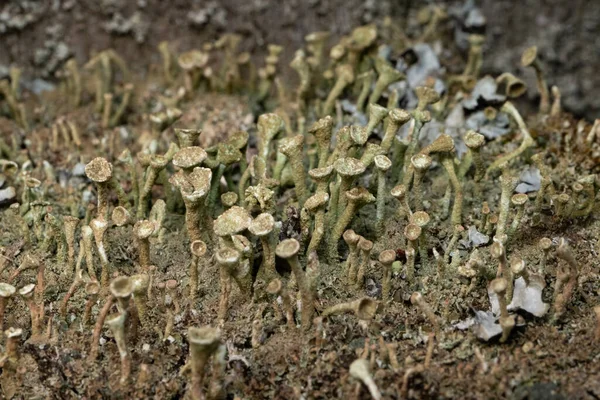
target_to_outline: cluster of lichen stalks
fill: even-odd
[[[252,326],[252,347],[262,344],[262,315],[268,303],[291,330],[315,330],[317,344],[323,341],[324,320],[342,312],[354,313],[365,326],[379,312],[393,306],[395,281],[405,280],[410,292],[423,287],[422,276],[432,275],[441,287],[457,284],[463,296],[495,276],[488,287],[498,296],[503,343],[515,325],[515,315],[508,312],[515,278],[523,277],[528,285],[545,286],[546,262],[551,257],[552,241],[540,239],[540,264],[534,273],[519,259],[507,260],[508,250],[526,222],[539,224],[550,206],[555,218],[587,217],[595,206],[596,177],[589,175],[573,182],[570,194],[557,192],[542,153],[531,154],[537,145],[520,114],[509,100],[486,114],[506,113],[514,123],[517,144],[504,154],[489,154],[484,135],[468,130],[462,138],[469,151],[458,161],[453,137],[443,133],[425,147],[420,147],[420,133],[434,115],[441,116],[459,99],[468,96],[481,69],[481,36],[472,34],[468,63],[462,75],[448,77],[448,90],[441,94],[426,84],[415,89],[419,104],[412,110],[397,109],[398,93],[387,87],[405,77],[376,52],[379,34],[375,26],[359,27],[331,48],[329,60],[324,56],[328,34],[321,31],[307,36],[306,50],[297,51],[291,65],[301,78],[292,100],[276,74],[281,47],[270,45],[264,68],[256,71],[248,54],[236,52],[240,37],[228,34],[214,44],[174,57],[166,42],[160,45],[166,85],[184,84],[173,97],[161,99],[165,110],[149,116],[153,129],[149,143],[134,158],[128,148],[118,156],[119,171],[105,158],[86,159],[85,174],[95,185],[97,202],[81,220],[75,193],[66,194],[73,215],[59,215],[50,200],[59,190],[53,168],[47,161],[35,166],[3,141],[0,150],[14,158],[2,161],[2,171],[21,192],[21,202],[10,205],[11,229],[19,230],[26,254],[11,272],[6,261],[0,261],[3,278],[0,288],[0,327],[13,302],[25,301],[31,313],[30,342],[51,341],[53,317],[44,303],[45,262],[53,256],[71,285],[64,294],[56,318],[67,318],[70,299],[83,287],[87,297],[82,323],[92,326],[88,360],[97,359],[103,326],[108,326],[117,345],[121,361],[120,382],[126,386],[131,380],[132,360],[131,347],[140,331],[153,327],[148,307],[166,307],[164,338],[170,337],[182,303],[194,310],[199,303],[199,268],[212,261],[218,265],[220,298],[215,324],[222,328],[227,322],[232,285],[257,309]],[[247,93],[264,106],[277,105],[273,112],[259,115],[254,138],[239,130],[209,149],[197,145],[201,129],[173,128],[177,141],[164,146],[163,135],[183,114],[176,106],[200,94],[214,92]],[[126,65],[113,50],[98,53],[85,67],[95,71],[95,108],[106,132],[126,117],[133,87]],[[222,397],[226,351],[219,328],[189,327],[190,358],[184,369],[191,372],[190,394],[196,399],[205,398],[204,375],[211,356],[214,360],[209,396]],[[187,286],[175,280],[164,281],[153,264],[151,247],[165,240],[165,214],[179,208],[184,209],[190,256]],[[330,264],[352,291],[364,293],[365,275],[379,264],[382,277],[381,299],[366,297],[320,309],[318,298],[321,264]],[[105,238],[116,227],[130,227],[139,253],[134,276],[125,276],[111,264]],[[555,253],[567,263],[556,270],[554,319],[562,318],[578,282],[578,266],[567,243],[562,239]],[[466,258],[457,250],[468,217],[482,233],[493,234],[493,244],[487,248],[495,264],[486,263],[477,249]],[[541,187],[530,207],[527,194],[513,194],[519,178],[514,164],[528,156],[542,173]],[[540,117],[555,117],[561,114],[559,101],[550,110],[547,87],[534,48],[524,53],[523,64],[535,67],[541,93]],[[76,126],[63,118],[51,127],[51,148],[59,150],[61,137],[68,148],[81,147],[82,139]],[[27,132],[29,123],[18,93],[18,73],[13,73],[13,84],[0,87],[15,121]],[[368,124],[333,127],[343,121],[338,101],[345,93],[355,100],[358,111],[368,106]],[[2,374],[15,374],[23,328],[8,328]],[[449,183],[446,195],[438,204],[426,199],[429,169],[441,165]],[[409,299],[421,309],[431,323],[434,337],[444,336],[443,321],[422,293],[416,290]],[[83,88],[76,62],[67,63],[66,87],[72,107],[81,105]],[[366,360],[360,358],[350,367],[350,374],[365,383],[374,398],[381,397]],[[507,97],[522,96],[525,84],[510,74],[502,74]],[[483,188],[495,185],[494,176],[500,170],[501,195],[494,213]],[[114,63],[124,80],[119,106],[113,104]],[[374,209],[375,220],[349,230],[363,207]],[[289,234],[283,216],[290,208],[298,211],[299,228]],[[432,245],[429,229],[447,232],[442,254]],[[36,283],[13,287],[30,270],[37,271]],[[292,274],[278,273],[276,259],[287,261]],[[223,60],[219,73],[209,61],[214,52]],[[588,146],[596,146],[596,126],[588,134]],[[345,242],[349,251],[345,260],[340,260],[339,245]],[[396,260],[398,247],[405,248],[406,262]],[[382,34],[387,41],[394,37],[389,24]],[[403,231],[403,237],[389,240],[388,232]],[[389,362],[397,365],[395,352],[390,344]],[[381,95],[389,91],[387,107],[380,105]],[[409,134],[403,139],[396,135],[407,124]],[[33,177],[40,168],[46,176],[43,182]],[[91,319],[99,299],[101,307],[95,322]],[[161,185],[164,201],[152,195]],[[468,197],[472,210],[464,210]]]

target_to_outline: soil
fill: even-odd
[[[301,296],[297,295],[287,261],[276,257],[278,275],[291,289],[297,327],[287,325],[277,299],[263,290],[267,283],[257,274],[254,294],[248,297],[233,282],[227,317],[223,323],[217,317],[223,284],[213,245],[199,260],[199,285],[196,300],[190,300],[190,244],[182,198],[168,180],[177,170],[170,162],[150,191],[151,204],[162,198],[167,204],[162,233],[150,236],[151,283],[144,323],[128,322],[127,343],[132,359],[131,379],[122,385],[119,350],[110,329],[102,327],[97,360],[90,359],[93,326],[110,293],[105,288],[92,304],[90,321],[84,320],[84,310],[90,297],[81,287],[70,300],[64,316],[58,311],[75,276],[60,255],[59,240],[44,240],[51,232],[50,223],[35,215],[74,216],[81,219],[80,228],[97,216],[97,187],[80,169],[97,156],[112,162],[114,176],[128,195],[133,192],[132,168],[120,159],[124,149],[133,154],[138,177],[144,173],[138,153],[164,154],[176,140],[175,128],[203,128],[197,144],[206,149],[224,143],[236,130],[251,134],[246,159],[257,153],[257,116],[271,111],[292,119],[292,129],[299,129],[298,106],[272,88],[264,102],[249,88],[230,93],[197,90],[175,103],[183,113],[174,125],[156,133],[149,117],[167,109],[183,82],[181,73],[173,85],[165,84],[156,44],[168,39],[175,54],[209,41],[230,30],[243,34],[242,50],[249,50],[261,66],[267,42],[285,44],[278,73],[291,98],[297,79],[286,66],[308,32],[331,27],[335,38],[389,13],[401,21],[416,15],[416,5],[408,2],[399,7],[388,2],[338,1],[287,2],[277,7],[264,1],[176,2],[106,0],[5,5],[11,12],[36,15],[24,28],[7,27],[0,40],[7,45],[0,62],[22,65],[25,72],[21,101],[30,111],[31,131],[20,128],[3,101],[0,122],[0,158],[17,162],[19,172],[3,167],[0,188],[15,186],[18,196],[0,204],[0,282],[8,282],[12,274],[31,257],[39,260],[10,282],[18,289],[35,282],[42,294],[35,299],[44,312],[41,335],[33,336],[31,312],[21,295],[9,300],[2,326],[23,329],[18,362],[3,361],[1,384],[3,398],[191,398],[188,327],[218,326],[226,355],[223,365],[213,355],[202,387],[208,398],[248,399],[275,398],[371,398],[366,388],[348,370],[356,358],[368,359],[374,380],[384,399],[424,398],[600,399],[599,339],[594,306],[600,305],[598,178],[593,181],[592,211],[578,217],[558,213],[557,198],[547,199],[539,211],[535,205],[537,192],[530,191],[524,219],[506,243],[509,260],[522,259],[533,276],[543,262],[538,240],[545,236],[554,242],[544,275],[543,299],[552,309],[540,318],[521,310],[512,312],[519,320],[506,342],[481,340],[473,329],[458,329],[456,325],[473,317],[475,310],[489,311],[488,280],[495,277],[499,262],[490,255],[492,229],[478,251],[490,277],[483,274],[469,291],[470,280],[459,275],[457,267],[466,264],[474,248],[465,230],[445,274],[440,272],[433,250],[445,255],[454,230],[444,198],[449,181],[437,155],[424,180],[424,208],[431,217],[424,241],[426,253],[416,255],[416,278],[411,282],[404,268],[393,271],[390,301],[382,299],[383,268],[377,257],[383,250],[392,249],[403,267],[410,247],[404,233],[409,219],[399,213],[399,202],[389,196],[385,203],[386,218],[382,236],[376,232],[376,206],[371,203],[357,212],[349,228],[374,242],[362,283],[348,284],[346,265],[348,247],[339,240],[339,257],[328,257],[326,246],[320,246],[315,308],[317,317],[333,305],[367,296],[378,301],[374,318],[360,319],[352,313],[325,317],[306,331],[300,327]],[[598,3],[581,1],[579,6],[532,1],[525,7],[510,7],[511,2],[484,1],[481,8],[488,19],[488,41],[482,75],[515,70],[529,76],[528,86],[534,89],[533,72],[517,67],[522,49],[537,42],[542,54],[555,56],[548,64],[549,82],[562,88],[564,111],[552,116],[539,114],[536,90],[517,102],[536,144],[511,163],[509,172],[517,177],[532,164],[532,154],[541,153],[557,194],[565,192],[575,198],[573,184],[583,177],[600,172],[598,141],[585,142],[599,110],[590,89],[599,79],[592,69],[600,53],[591,51],[580,57],[569,57],[587,42],[600,20]],[[60,42],[83,63],[95,51],[110,47],[126,59],[133,76],[134,94],[121,123],[112,128],[102,127],[102,115],[94,109],[94,78],[86,71],[81,106],[72,107],[63,83],[48,60],[61,59]],[[484,232],[482,206],[486,200],[495,215],[500,211],[501,170],[492,171],[476,186],[472,167],[462,181],[464,194],[462,226]],[[111,278],[148,272],[140,262],[140,242],[134,238],[134,225],[111,225],[104,238]],[[282,177],[272,215],[283,224],[278,239],[295,238],[301,241],[300,264],[308,264],[295,189]],[[554,289],[559,273],[569,267],[556,251],[561,237],[566,239],[578,266],[579,278],[563,317],[555,321]],[[515,128],[499,138],[488,139],[482,151],[486,165],[517,148],[524,135]],[[461,71],[466,53],[454,44],[450,27],[438,43],[450,49],[442,58],[448,71]],[[61,141],[58,147],[53,146],[53,127],[62,117],[79,127],[81,146]],[[42,183],[32,191],[35,200],[46,201],[21,214],[15,205],[28,203],[25,179],[32,176]],[[423,295],[442,327],[438,332],[420,308],[409,301],[416,290]],[[245,232],[254,249],[251,267],[255,275],[265,252],[257,237]],[[27,86],[35,76],[56,84],[55,90],[36,95]],[[362,116],[343,111],[340,102],[334,127],[358,123]],[[375,192],[375,176],[372,166],[356,183]],[[236,190],[244,168],[236,162],[228,173]],[[123,76],[115,76],[115,104],[123,99]],[[318,100],[307,108],[306,127],[315,122]],[[34,64],[34,52],[41,48],[48,49],[46,62]],[[419,149],[446,130],[442,127],[420,140]],[[215,219],[226,207],[218,201],[209,212]],[[24,240],[22,216],[26,218],[31,243]],[[117,194],[110,190],[110,211],[119,204]],[[94,246],[94,263],[99,276],[101,257]],[[274,170],[275,146],[268,157],[268,170]],[[79,228],[75,240],[76,256],[82,251]],[[178,286],[170,291],[159,284],[174,280]],[[434,113],[434,120],[443,122],[449,111]],[[115,15],[136,16],[129,25]],[[230,189],[224,179],[218,184],[221,194]],[[383,130],[377,128],[371,142],[378,142]],[[136,316],[140,310],[131,301],[129,312]],[[356,95],[345,92],[344,98],[354,103]],[[539,28],[552,26],[551,35]],[[510,208],[509,226],[516,211]]]
[[[6,2],[0,9],[0,47],[4,49],[0,54],[0,77],[12,64],[24,68],[26,79],[43,78],[55,83],[55,74],[64,61],[72,55],[80,62],[87,60],[91,54],[109,48],[114,48],[130,64],[140,68],[158,60],[157,44],[166,39],[180,52],[217,39],[224,32],[234,32],[244,36],[240,47],[257,55],[263,54],[267,43],[285,44],[284,59],[291,59],[295,50],[301,46],[304,36],[312,31],[329,30],[336,37],[349,33],[353,27],[375,21],[389,15],[400,21],[402,25],[413,20],[422,5],[419,1],[359,0],[307,1],[289,0],[278,2],[263,0],[242,1],[238,0],[208,1],[180,0],[167,2],[155,0],[50,1],[37,2],[19,1]],[[589,120],[600,117],[600,107],[592,91],[600,82],[595,70],[600,61],[600,45],[596,39],[600,22],[600,3],[593,0],[578,0],[572,3],[561,0],[528,0],[524,5],[508,0],[484,0],[476,2],[487,21],[487,32],[490,38],[485,48],[484,72],[496,75],[515,68],[524,49],[536,44],[547,63],[550,86],[555,84],[562,89],[566,110]],[[468,1],[446,1],[437,2],[458,8]],[[522,74],[531,88],[535,83],[533,74]]]

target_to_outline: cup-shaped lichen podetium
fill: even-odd
[[[373,162],[375,157],[384,153],[379,144],[373,143],[367,143],[365,147],[361,156],[360,160],[365,166],[367,169]]]
[[[418,99],[418,103],[416,109],[416,110],[420,111],[424,111],[428,105],[433,104],[440,101],[440,96],[438,92],[434,89],[430,87],[426,86],[420,86],[414,89]],[[417,116],[414,117],[417,118]]]
[[[4,313],[10,299],[16,292],[16,288],[8,283],[0,282],[0,332],[3,332]]]
[[[530,280],[530,276],[524,260],[519,258],[514,258],[511,262],[510,268],[514,279],[516,280],[522,277],[525,282],[527,286],[529,286]]]
[[[518,193],[511,197],[511,203],[517,208],[517,212],[512,221],[509,231],[509,236],[517,232],[523,218],[525,210],[525,206],[529,199],[527,194],[522,193]]]
[[[328,190],[329,182],[331,178],[333,171],[333,165],[329,165],[321,168],[316,168],[309,170],[308,174],[311,178],[316,184],[316,192],[325,192]]]
[[[84,313],[82,320],[84,326],[89,326],[91,321],[92,309],[96,303],[100,292],[100,284],[96,281],[90,281],[86,283],[86,284],[84,289],[87,297]]]
[[[234,247],[241,255],[239,264],[232,272],[232,276],[239,288],[243,296],[245,296],[249,299],[253,293],[253,289],[254,277],[252,272],[253,264],[253,246],[249,239],[242,234],[232,235],[232,240]]]
[[[328,54],[329,58],[329,64],[326,69],[323,73],[323,78],[330,84],[334,77],[334,68],[340,64],[342,60],[346,55],[347,53],[345,44],[340,42],[331,47]]]
[[[40,319],[42,315],[39,308],[34,299],[34,291],[37,285],[33,284],[28,284],[23,287],[19,290],[19,294],[25,301],[28,307],[30,312],[31,322],[31,334],[32,338],[37,338],[41,333],[41,325],[42,321]]]
[[[347,60],[353,71],[356,71],[360,63],[363,54],[374,45],[377,38],[377,27],[373,24],[361,26],[354,29],[347,40],[345,40],[345,46],[348,50],[348,55]]]
[[[373,248],[374,244],[373,242],[363,237],[361,237],[358,242],[357,246],[360,251],[361,255],[361,260],[358,269],[356,277],[356,284],[358,288],[363,287],[364,280],[364,276],[370,264],[370,255]]]
[[[101,283],[102,287],[106,287],[108,285],[109,273],[109,267],[107,254],[104,245],[104,236],[109,224],[103,217],[99,217],[92,220],[89,225],[92,230],[98,253],[100,257],[101,263]]]
[[[305,102],[309,94],[311,87],[311,77],[312,73],[310,65],[307,60],[305,51],[299,48],[296,52],[289,66],[298,73],[300,81],[297,90],[297,103],[301,110],[304,110],[306,105]]]
[[[413,188],[414,194],[414,201],[413,206],[416,211],[420,211],[423,210],[423,206],[424,194],[422,182],[425,174],[429,169],[432,163],[432,158],[425,154],[417,154],[411,158],[411,164],[413,168],[414,172]]]
[[[504,85],[505,95],[510,98],[516,98],[522,96],[527,91],[527,87],[525,83],[520,79],[508,72],[505,72],[496,78],[496,83]]]
[[[337,244],[347,226],[348,226],[359,209],[365,205],[375,201],[375,197],[366,189],[362,187],[357,187],[345,193],[348,203],[342,214],[341,214],[336,223],[331,234],[329,244],[329,256],[331,260],[337,260]]]
[[[148,273],[150,264],[150,246],[149,237],[155,232],[156,226],[154,222],[147,220],[142,220],[135,223],[133,231],[137,242],[138,243],[139,259],[141,269],[144,273]]]
[[[98,208],[97,206],[98,215],[108,218],[108,192],[113,175],[113,166],[105,158],[97,157],[85,166],[85,172],[88,178],[96,184],[97,191]]]
[[[373,131],[386,116],[388,113],[388,109],[375,103],[369,103],[369,119],[366,127],[365,132],[366,141]],[[364,146],[365,142],[356,144]]]
[[[200,129],[191,129],[175,128],[174,131],[176,136],[178,140],[180,149],[183,149],[187,147],[192,147],[202,132]]]
[[[139,195],[137,214],[136,213],[137,218],[144,218],[147,212],[149,199],[151,195],[152,188],[161,171],[166,167],[169,161],[169,158],[162,155],[152,155],[150,158],[150,163],[146,170],[145,181],[142,186]]]
[[[490,253],[494,258],[498,260],[497,278],[504,278],[507,287],[506,291],[507,295],[511,294],[505,298],[512,300],[513,285],[512,272],[509,268],[504,245],[502,241],[494,237],[494,243],[490,247]]]
[[[521,59],[521,63],[523,67],[527,67],[531,66],[535,71],[536,75],[538,90],[540,93],[540,104],[539,109],[541,114],[547,114],[550,110],[550,97],[548,88],[544,76],[544,72],[541,63],[538,58],[538,51],[537,46],[533,46],[526,49],[523,53]]]
[[[362,237],[354,232],[356,231],[349,229],[344,232],[343,237],[344,240],[349,247],[349,251],[345,265],[345,274],[347,278],[349,284],[354,284],[356,281],[356,272],[358,265],[359,257],[358,259],[359,254],[358,243],[361,238]]]
[[[126,330],[126,325],[128,318],[128,313],[125,311],[121,311],[120,313],[107,318],[105,323],[110,328],[118,348],[121,362],[121,369],[120,384],[124,386],[128,382],[131,370],[131,355],[127,345]]]
[[[157,139],[161,133],[180,119],[183,113],[180,109],[173,107],[168,107],[165,111],[157,112],[159,113],[150,114],[149,119],[151,126],[152,132],[152,136]],[[180,92],[178,93],[182,93],[176,97],[175,101],[177,101],[182,97],[184,93]],[[181,129],[174,128],[176,133]],[[182,129],[185,131],[196,131],[194,130],[188,130]],[[199,135],[200,131],[197,131]]]
[[[359,160],[352,157],[344,157],[346,158],[341,158],[335,161],[334,168],[341,178],[341,182],[337,190],[339,198],[337,206],[337,213],[339,214],[345,207],[348,199],[344,195],[350,188],[354,180],[359,176],[365,172],[366,166]],[[340,233],[340,237],[343,231],[343,229]]]
[[[299,204],[299,208],[301,209],[308,193],[306,185],[306,176],[303,163],[303,155],[304,135],[300,134],[292,137],[285,138],[279,141],[278,150],[287,157],[291,165],[293,175],[293,179]]]
[[[431,116],[428,110],[421,111],[417,109],[418,110],[413,110],[411,114],[415,121],[409,134],[408,140],[408,144],[404,153],[403,170],[403,176],[402,183],[409,188],[412,177],[412,166],[410,163],[412,156],[415,155],[419,140],[420,133],[423,125],[431,120]],[[426,154],[423,150],[421,153]]]
[[[437,317],[427,302],[426,302],[421,293],[415,291],[410,298],[411,303],[418,306],[421,310],[424,313],[431,323],[435,333],[438,334],[440,333],[440,326],[439,321]]]
[[[284,124],[282,119],[279,115],[272,113],[264,114],[259,116],[257,124],[257,142],[258,156],[259,156],[266,160],[268,157],[271,142],[283,128]]]
[[[381,143],[381,147],[386,154],[389,152],[392,145],[397,132],[400,127],[408,122],[411,118],[411,114],[405,110],[398,108],[389,111],[387,118],[387,126]]]
[[[538,272],[541,275],[545,277],[547,260],[553,245],[552,240],[546,237],[544,237],[539,240],[538,244],[538,248],[542,251],[542,255],[539,263]]]
[[[464,144],[468,147],[475,169],[474,181],[477,183],[482,179],[485,173],[484,165],[482,159],[480,150],[485,143],[485,137],[482,135],[472,130],[466,132],[464,139]]]
[[[70,277],[73,273],[75,265],[75,235],[77,227],[80,221],[79,219],[71,216],[64,216],[63,219],[63,225],[66,243],[67,243],[67,262],[66,275]]]
[[[272,279],[276,277],[277,273],[275,267],[275,255],[272,244],[272,235],[275,225],[275,220],[271,214],[267,213],[260,213],[249,225],[248,229],[251,233],[259,238],[261,242],[263,255],[261,267],[261,270],[267,279]]]
[[[328,95],[323,106],[321,114],[322,116],[326,116],[331,114],[336,100],[342,93],[346,87],[350,84],[354,82],[355,76],[352,65],[347,64],[343,64],[336,67],[336,72],[337,78],[334,85]]]
[[[204,237],[205,241],[210,242],[210,237],[211,227],[209,221],[209,217],[203,206],[206,197],[209,193],[212,175],[212,171],[208,168],[200,167],[196,167],[187,177],[184,172],[180,171],[172,176],[169,181],[180,190],[183,198],[186,209],[185,219],[189,237],[191,241],[200,240]]]
[[[454,157],[449,153],[442,153],[441,162],[446,171],[449,180],[452,187],[454,191],[454,200],[451,217],[451,222],[455,225],[460,225],[462,222],[463,193],[462,184],[458,178],[456,173],[454,161]]]
[[[6,338],[6,344],[5,355],[6,359],[12,363],[17,364],[20,355],[18,345],[23,333],[22,329],[18,328],[11,327],[3,332]]]
[[[426,228],[430,221],[430,217],[428,213],[424,211],[417,211],[411,215],[409,220],[411,224],[415,224],[421,228],[421,234],[419,238],[419,249],[418,249],[421,260],[421,264],[423,268],[426,268],[428,263],[427,241]]]
[[[201,71],[207,64],[209,60],[209,56],[208,54],[198,50],[191,50],[180,54],[177,60],[180,67],[184,72],[184,86],[187,94],[191,95],[195,88]]]
[[[190,248],[193,258],[190,264],[190,269],[189,273],[190,277],[190,300],[193,304],[197,296],[199,277],[198,278],[199,259],[205,255],[207,251],[207,247],[205,243],[201,240],[197,240],[190,243]]]
[[[317,251],[325,232],[325,209],[329,201],[329,194],[326,192],[318,192],[308,198],[304,205],[304,206],[310,213],[314,215],[314,227],[311,235],[311,239],[306,253],[309,254],[313,251]]]
[[[332,133],[333,125],[333,120],[331,116],[325,116],[317,121],[309,128],[308,132],[314,135],[316,139],[318,148],[318,168],[323,168],[326,166],[329,155],[330,145]]]
[[[384,91],[389,85],[404,78],[405,76],[402,72],[398,70],[386,60],[380,57],[377,57],[374,64],[378,77],[372,92],[368,100],[370,104],[376,104]]]
[[[377,301],[368,297],[363,297],[353,301],[336,304],[324,310],[321,315],[325,317],[349,312],[354,313],[357,318],[364,321],[369,321],[374,317],[377,311],[378,305]]]
[[[410,247],[415,253],[418,249],[418,241],[422,231],[421,227],[413,223],[409,223],[405,228],[404,233],[405,237],[409,240]],[[414,282],[414,256],[411,259],[407,261],[406,270],[407,278],[410,283]]]
[[[147,293],[150,279],[148,274],[137,274],[130,277],[132,285],[134,300],[138,313],[140,322],[144,326],[148,326],[147,307],[148,298]]]
[[[221,198],[221,203],[225,209],[227,209],[231,207],[237,203],[239,198],[238,194],[234,192],[230,191],[222,194],[221,193],[220,200]]]
[[[512,160],[516,158],[526,151],[530,147],[534,146],[536,142],[529,131],[522,117],[516,108],[510,101],[506,101],[502,106],[500,110],[511,117],[517,124],[519,131],[521,134],[521,142],[519,147],[510,152],[496,158],[488,167],[486,171],[486,175],[489,175],[491,171],[492,171],[508,164]]]
[[[127,209],[123,207],[119,206],[118,206],[113,209],[113,210],[111,218],[113,223],[117,226],[120,227],[127,225],[132,223],[132,219],[131,215]]]
[[[485,41],[485,36],[477,33],[473,33],[468,35],[467,39],[469,43],[469,50],[468,59],[464,70],[462,76],[470,76],[476,79],[478,77],[483,61],[482,51],[482,47]]]
[[[88,273],[91,279],[97,280],[96,270],[94,266],[93,247],[93,230],[88,225],[84,225],[81,229],[81,237],[82,235],[80,254],[84,254],[86,262]],[[79,267],[79,260],[77,264],[77,267]],[[77,273],[77,268],[75,272]]]
[[[244,208],[237,206],[233,206],[215,219],[213,226],[214,233],[220,238],[222,242],[221,244],[231,248],[235,248],[234,244],[231,238],[234,235],[241,233],[247,229],[248,229],[252,221],[252,218],[249,212]]]
[[[364,110],[364,105],[367,98],[374,82],[375,76],[375,72],[371,69],[367,71],[360,74],[356,77],[356,84],[360,86],[361,89],[358,97],[356,101],[356,110],[362,113]]]
[[[210,358],[218,348],[221,342],[220,337],[220,332],[218,329],[208,326],[200,328],[194,327],[188,327],[188,336],[190,356],[189,362],[191,367],[191,383],[190,392],[192,400],[200,400],[206,398],[202,391],[205,369]]]
[[[226,168],[241,161],[243,157],[242,152],[234,146],[228,143],[219,143],[217,146],[217,153],[215,158],[206,161],[205,164],[209,167],[213,169],[213,173],[211,183],[211,187],[209,196],[206,202],[207,211],[211,212],[214,208],[216,204],[216,200],[219,195],[221,179],[227,170],[226,180],[227,182],[231,182],[231,170]]]
[[[186,175],[192,172],[194,168],[200,166],[207,157],[208,156],[206,152],[203,148],[196,146],[187,146],[182,148],[174,154],[172,161],[174,166],[183,170]]]
[[[370,370],[370,364],[368,360],[360,358],[352,362],[350,366],[349,372],[352,377],[361,381],[368,389],[371,396],[374,400],[381,400],[381,393],[374,380]]]
[[[491,291],[496,294],[500,310],[500,315],[499,322],[502,328],[502,336],[500,340],[501,343],[504,343],[507,339],[515,325],[515,317],[508,314],[507,305],[506,295],[507,291],[507,280],[504,278],[497,278],[491,281],[490,286]]]
[[[241,252],[243,258],[251,259],[253,254],[253,245],[247,237],[242,234],[236,234],[231,237],[235,249]]]
[[[300,264],[298,258],[298,253],[300,249],[300,245],[298,241],[294,239],[286,239],[278,244],[276,248],[276,255],[281,258],[286,260],[289,264],[291,268],[299,288],[302,302],[301,315],[301,324],[303,329],[306,330],[310,328],[312,321],[312,317],[314,313],[314,297],[301,265]]]
[[[220,296],[218,314],[218,320],[222,323],[226,320],[227,316],[229,298],[229,294],[231,289],[231,280],[232,270],[235,274],[235,270],[239,264],[240,260],[240,253],[235,249],[228,247],[224,247],[215,253],[215,258],[219,266],[220,278]]]
[[[391,283],[392,269],[392,265],[396,258],[396,252],[393,250],[383,250],[379,255],[379,261],[383,268],[382,291],[382,297],[383,301],[387,301],[390,297]]]
[[[127,312],[129,304],[129,301],[133,293],[133,286],[132,282],[130,278],[125,276],[121,276],[112,280],[109,287],[112,295],[117,299],[118,304],[120,312]]]
[[[326,43],[331,34],[329,31],[317,31],[309,34],[304,37],[306,44],[307,49],[311,55],[306,59],[313,70],[318,71],[323,67],[321,65]]]
[[[243,168],[239,168],[243,171],[245,169],[246,155],[246,149],[248,144],[249,136],[248,132],[241,130],[237,130],[231,133],[226,143],[240,151],[243,155],[241,163],[244,163]]]
[[[351,125],[347,130],[347,138],[344,138],[344,130],[340,130],[336,138],[343,142],[337,144],[338,149],[345,140],[347,143],[343,148],[343,154],[339,154],[338,159],[346,157],[352,147],[356,148],[356,146],[363,146],[367,142],[368,138],[367,126],[355,125]]]
[[[501,193],[499,210],[498,223],[495,235],[499,239],[505,236],[509,215],[512,194],[516,187],[519,181],[519,177],[512,174],[510,170],[505,167],[500,178],[501,189]]]
[[[562,318],[562,317],[566,311],[566,307],[578,286],[578,280],[580,268],[566,239],[561,238],[556,251],[556,256],[566,262],[569,268],[560,267],[557,272],[557,281],[555,285],[554,302],[553,306],[554,312],[553,320],[556,321]]]
[[[420,151],[419,153],[429,155],[435,154],[452,153],[455,149],[454,139],[450,135],[446,134],[441,134],[431,143]]]
[[[288,327],[293,328],[295,327],[294,314],[291,299],[286,287],[280,279],[274,278],[268,285],[266,289],[267,293],[274,295],[281,299],[281,304],[283,307],[288,326]],[[279,299],[276,301],[279,302]]]
[[[408,201],[406,186],[401,184],[394,187],[390,192],[391,195],[398,200],[400,204],[399,204],[397,213],[398,217],[409,217],[412,213],[409,206]]]

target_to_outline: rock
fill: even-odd
[[[437,76],[441,74],[441,65],[437,56],[431,46],[427,44],[421,43],[414,46],[412,49],[417,56],[417,62],[409,67],[406,73],[406,80],[411,88],[415,88],[423,84],[426,78],[430,76]]]
[[[48,81],[41,79],[35,79],[30,81],[28,80],[22,80],[21,83],[25,88],[36,94],[39,94],[46,91],[50,92],[56,89],[56,86],[52,83]]]
[[[476,336],[480,339],[487,341],[496,336],[500,335],[502,332],[501,326],[497,323],[497,319],[491,311],[485,311],[475,310],[475,323],[473,326],[473,330]]]
[[[496,93],[497,87],[495,79],[490,76],[486,76],[478,81],[470,96],[463,100],[462,104],[465,109],[473,111],[478,108],[484,107],[488,105],[498,105],[502,103],[506,100],[505,96]]]
[[[478,231],[476,227],[472,225],[470,225],[468,231],[468,238],[473,247],[478,247],[480,246],[488,243],[490,239],[489,236],[486,235]]]
[[[77,163],[73,168],[71,173],[72,173],[73,176],[84,176],[85,172],[85,164],[83,163]]]
[[[535,274],[530,277],[529,285],[527,286],[524,279],[520,277],[515,281],[512,302],[507,306],[508,310],[514,310],[521,309],[537,317],[542,317],[548,312],[550,305],[542,301],[542,292],[545,286],[544,280]]]
[[[535,166],[530,166],[522,171],[519,178],[520,182],[517,186],[515,190],[518,193],[525,193],[534,192],[539,190],[541,186],[541,176],[540,172]]]
[[[493,139],[504,135],[510,132],[508,116],[505,113],[499,112],[494,120],[488,120],[483,111],[477,111],[477,112],[470,114],[465,123],[467,129],[472,129],[482,134],[488,139]]]
[[[6,188],[1,190],[0,191],[0,205],[4,205],[10,203],[16,196],[16,191],[14,187],[10,186]]]

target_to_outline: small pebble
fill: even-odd
[[[15,198],[16,194],[15,188],[11,186],[7,187],[7,188],[0,190],[0,203],[8,202],[14,198]]]

